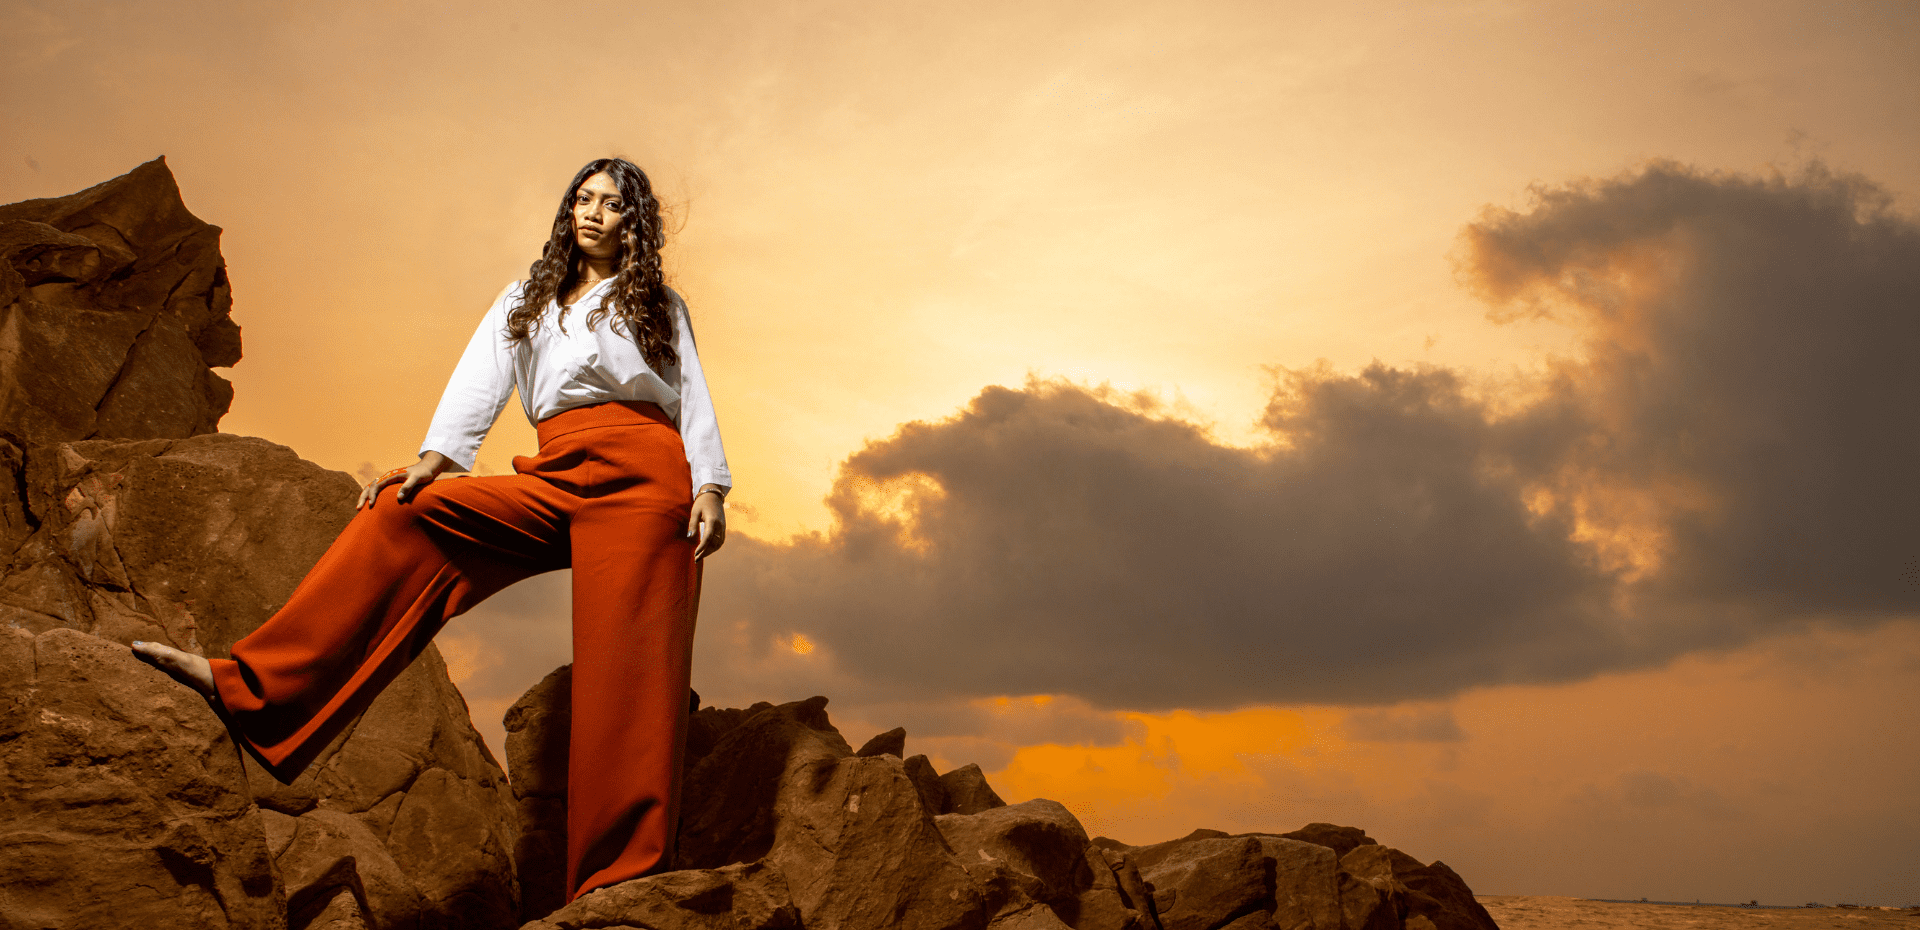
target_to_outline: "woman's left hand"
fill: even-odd
[[[716,492],[704,492],[697,495],[693,502],[687,532],[688,537],[697,539],[693,558],[698,561],[720,549],[724,542],[726,534],[725,518],[721,495]]]

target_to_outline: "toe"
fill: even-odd
[[[204,695],[211,695],[215,690],[210,667],[199,657],[159,643],[141,642],[135,645],[134,652],[137,657]]]

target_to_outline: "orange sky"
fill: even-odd
[[[993,384],[1023,391],[1030,378],[1154,393],[1160,418],[1197,425],[1222,454],[1288,441],[1263,422],[1285,369],[1351,376],[1372,362],[1449,371],[1488,409],[1525,404],[1553,370],[1601,379],[1595,348],[1652,331],[1568,317],[1490,323],[1488,274],[1465,270],[1463,230],[1489,207],[1531,211],[1529,187],[1627,176],[1654,158],[1743,177],[1794,176],[1812,159],[1871,180],[1911,219],[1920,179],[1920,3],[1645,4],[732,4],[69,4],[0,1],[0,202],[71,193],[164,153],[196,215],[221,227],[246,348],[225,430],[280,441],[330,468],[387,467],[410,459],[454,360],[489,299],[531,261],[570,172],[592,156],[618,152],[646,167],[683,220],[669,270],[691,306],[738,486],[731,517],[741,543],[712,563],[710,587],[781,592],[760,576],[841,538],[827,497],[850,457],[915,420],[940,425]],[[1645,623],[1701,630],[1657,650],[1562,671],[1439,675],[1421,697],[1193,698],[1192,709],[1142,683],[1138,705],[1042,684],[905,701],[862,667],[832,624],[793,629],[774,603],[720,594],[704,622],[696,686],[721,703],[795,699],[821,687],[852,741],[905,720],[917,750],[986,765],[1009,800],[1054,796],[1110,836],[1141,843],[1203,827],[1286,830],[1312,819],[1352,823],[1424,859],[1444,858],[1482,892],[1920,904],[1920,751],[1912,747],[1920,668],[1912,582],[1870,621],[1827,618],[1784,593],[1747,608],[1788,618],[1735,636],[1663,599]],[[491,739],[505,704],[566,656],[565,610],[535,586],[450,628],[442,640]],[[1686,558],[1688,492],[1565,471],[1551,491],[1585,509],[1579,544],[1658,561],[1665,545]],[[512,404],[480,456],[493,472],[533,443]],[[1653,265],[1613,270],[1643,284],[1686,243],[1652,239]],[[732,639],[773,665],[721,667]],[[797,633],[820,648],[767,652]],[[1251,520],[1227,497],[1217,521]]]

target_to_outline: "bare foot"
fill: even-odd
[[[194,689],[203,696],[212,697],[215,691],[210,664],[206,658],[155,642],[135,641],[131,648],[136,657],[161,670],[176,680]]]

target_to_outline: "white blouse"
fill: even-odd
[[[660,406],[679,428],[696,491],[708,483],[730,489],[732,484],[709,392],[695,347],[686,306],[678,294],[670,290],[678,364],[657,372],[648,365],[634,340],[611,329],[618,318],[611,313],[589,329],[586,316],[607,297],[612,279],[603,279],[566,312],[563,328],[556,324],[558,303],[549,301],[538,329],[525,340],[513,341],[506,337],[507,317],[525,284],[518,281],[502,292],[484,316],[452,374],[420,450],[440,452],[463,471],[472,469],[478,449],[515,387],[532,424],[569,408],[610,401],[650,401]]]

